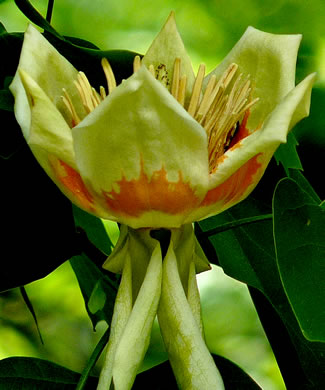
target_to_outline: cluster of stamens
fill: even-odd
[[[149,72],[167,88],[172,95],[205,130],[207,134],[210,172],[216,167],[218,158],[224,154],[234,136],[236,130],[245,113],[260,99],[251,99],[251,82],[248,75],[244,80],[242,74],[236,75],[239,65],[232,63],[218,81],[215,75],[211,75],[203,93],[203,84],[205,73],[205,64],[200,64],[190,98],[186,99],[187,76],[181,74],[181,58],[175,58],[172,80],[170,80],[165,65],[161,63],[156,69],[152,64],[148,68]],[[99,93],[91,86],[84,72],[79,72],[78,77],[74,82],[84,107],[87,113],[93,111],[107,96],[105,88],[101,86]],[[110,94],[116,87],[116,81],[111,67],[107,59],[103,57],[102,65],[107,81],[107,87]],[[76,125],[81,121],[67,92],[64,88],[62,99],[72,118],[72,126]],[[135,56],[132,70],[136,72],[141,66],[141,57]]]

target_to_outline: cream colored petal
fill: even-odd
[[[64,161],[76,170],[72,137],[71,131],[68,125],[60,113],[50,99],[30,75],[21,69],[19,72],[20,78],[27,98],[28,106],[24,110],[29,112],[29,123],[24,122],[23,127],[29,129],[23,132],[27,142],[31,147],[36,146],[46,151],[49,155],[53,155]],[[15,106],[20,104],[16,101]],[[25,119],[27,122],[27,115]]]
[[[210,188],[205,199],[202,203],[200,208],[190,216],[191,220],[195,219],[198,220],[219,213],[244,199],[255,188],[263,174],[269,162],[280,143],[285,143],[288,133],[297,122],[309,114],[311,91],[315,78],[315,73],[304,79],[301,83],[288,93],[280,103],[270,114],[266,119],[261,129],[248,136],[240,141],[226,152],[215,172],[211,174],[210,181]]]
[[[149,345],[152,326],[156,315],[161,291],[162,265],[161,250],[158,242],[155,249],[153,250],[145,276],[137,297],[117,348],[114,361],[113,374],[113,381],[116,390],[127,390],[132,388],[133,382],[147,350]],[[134,258],[135,263],[137,254],[131,254]]]
[[[255,105],[248,123],[250,130],[253,130],[262,124],[267,116],[290,90],[294,88],[295,82],[295,74],[298,48],[301,40],[301,35],[278,35],[268,33],[249,27],[242,37],[217,68],[206,77],[205,84],[213,73],[219,79],[224,72],[231,63],[236,63],[239,67],[237,74],[243,73],[244,77],[250,75],[250,79],[252,83],[252,98],[260,98],[259,102]]]
[[[132,310],[133,303],[132,290],[132,268],[130,254],[127,252],[124,261],[124,266],[123,273],[117,296],[115,301],[112,321],[110,325],[111,327],[111,331],[106,354],[98,385],[97,390],[109,390],[112,379],[115,356],[121,339],[126,326],[129,320]]]
[[[60,112],[66,113],[66,109],[61,98],[62,92],[62,88],[66,88],[74,103],[76,110],[81,118],[85,116],[85,112],[80,102],[77,91],[73,83],[77,76],[78,72],[42,35],[35,27],[30,24],[25,33],[18,68],[10,88],[15,97],[15,113],[17,120],[26,136],[28,136],[29,112],[28,107],[28,101],[20,77],[20,70],[25,71],[34,80]],[[70,120],[68,113],[66,121]]]
[[[173,75],[174,63],[176,58],[181,58],[181,68],[180,77],[185,74],[187,77],[187,96],[190,96],[194,82],[195,76],[192,68],[191,61],[188,55],[181,37],[177,29],[174,12],[171,13],[162,29],[154,40],[141,62],[148,67],[152,64],[156,68],[160,65],[165,65],[167,69],[169,82],[171,86]]]
[[[83,178],[99,195],[104,191],[112,208],[137,216],[147,211],[168,212],[175,214],[183,208],[191,207],[204,196],[209,179],[208,169],[207,140],[205,131],[175,100],[170,94],[149,72],[144,66],[139,71],[123,83],[76,127],[72,130],[77,164]],[[152,216],[152,223],[157,224],[156,217]],[[122,221],[132,226],[127,219]]]
[[[181,282],[172,242],[164,259],[163,265],[162,286],[161,297],[158,312],[158,319],[162,335],[179,388],[184,389],[197,389],[204,390],[217,389],[224,390],[223,382],[219,372],[203,339],[198,321],[198,316],[193,314],[194,307],[191,308],[187,299]]]

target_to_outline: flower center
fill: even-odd
[[[205,130],[208,138],[209,167],[211,172],[216,168],[218,159],[227,151],[244,117],[250,109],[260,98],[251,99],[251,82],[248,75],[245,79],[242,73],[238,74],[238,64],[232,63],[217,81],[215,74],[210,77],[205,88],[203,84],[205,73],[205,64],[200,64],[189,101],[185,103],[187,76],[181,74],[181,58],[176,58],[174,63],[172,80],[169,79],[168,72],[164,64],[160,64],[155,68],[152,64],[148,68],[149,72],[168,89],[172,95]],[[88,114],[92,111],[104,100],[107,95],[105,88],[101,86],[98,93],[90,84],[84,72],[79,72],[77,79],[74,83],[78,91],[83,105]],[[72,121],[72,127],[76,126],[81,120],[67,91],[63,89],[62,100],[70,113]],[[107,59],[103,57],[102,65],[107,81],[107,89],[110,94],[116,87],[116,81],[111,67]],[[141,58],[137,55],[134,59],[133,68],[134,73],[141,67]]]

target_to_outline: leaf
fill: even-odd
[[[282,164],[286,171],[287,173],[289,168],[296,169],[302,169],[302,167],[298,153],[296,149],[298,145],[298,143],[293,133],[292,132],[288,134],[286,143],[280,145],[274,155],[277,162]]]
[[[87,255],[83,254],[81,256],[77,256],[70,259],[71,265],[77,277],[78,281],[85,303],[88,314],[92,322],[94,329],[99,321],[104,320],[109,324],[111,322],[116,295],[117,294],[118,282],[116,276],[112,274],[110,275],[104,275],[104,269],[99,268]]]
[[[0,158],[1,171],[2,199],[1,219],[2,227],[1,254],[0,291],[23,285],[43,277],[51,272],[69,258],[79,252],[76,242],[75,228],[72,214],[70,201],[66,199],[38,164],[22,137],[21,133],[17,131],[17,138],[8,139],[4,134],[0,134],[1,140],[1,147],[5,148],[4,152],[8,153],[13,152],[6,159]],[[15,132],[15,122],[10,131]],[[17,150],[13,148],[18,141]]]
[[[35,358],[19,357],[12,357],[0,361],[0,388],[4,390],[20,389],[27,390],[73,390],[78,381],[80,374],[76,373],[54,363],[48,361]],[[91,377],[88,381],[88,386],[84,387],[84,389],[91,389],[95,387],[97,380]]]
[[[288,388],[311,389],[317,390],[325,386],[325,380],[322,373],[325,362],[325,344],[307,341],[302,332],[294,314],[283,287],[278,268],[275,253],[272,221],[264,221],[241,227],[221,233],[209,238],[217,256],[220,265],[228,275],[260,290],[264,295],[264,302],[259,305],[258,313],[276,356],[285,381]],[[221,214],[198,223],[203,231],[229,222],[254,215],[260,215],[270,213],[271,209],[273,191],[279,178],[283,174],[281,167],[272,162],[258,186],[248,198],[236,206]],[[280,337],[278,327],[269,322],[276,317],[282,326],[282,333],[287,331],[287,337]],[[205,252],[205,245],[199,235],[199,240]],[[216,255],[207,258],[215,262]],[[207,257],[211,252],[211,246],[208,247]],[[302,182],[306,180],[298,179]]]
[[[32,304],[24,287],[20,287],[20,291],[23,299],[26,305],[34,320],[37,330],[41,343],[44,344],[42,336],[40,330],[37,318],[36,313]]]
[[[1,89],[0,92],[0,110],[13,111],[14,98],[8,89]]]
[[[88,238],[95,246],[97,248],[104,253],[107,257],[111,252],[113,245],[105,229],[102,221],[98,218],[88,213],[73,205],[73,213],[76,227],[83,229],[86,233]]]
[[[303,191],[304,191],[318,204],[322,203],[320,198],[314,189],[306,178],[301,172],[300,170],[293,169],[289,169],[289,177],[295,181]]]
[[[325,212],[313,198],[299,187],[297,183],[291,179],[283,179],[278,185],[275,191],[273,204],[274,210],[274,227],[277,261],[285,291],[302,330],[306,338],[311,341],[325,341],[325,292],[324,288],[325,272]]]
[[[138,390],[146,388],[151,388],[157,390],[164,389],[177,390],[178,388],[169,360],[137,375],[132,390]],[[235,364],[229,360],[223,357],[215,355],[212,355],[224,381],[225,389],[238,390],[256,390],[261,389],[251,377]]]
[[[83,253],[79,256],[71,257],[70,262],[78,280],[79,284],[85,303],[88,314],[92,322],[94,329],[99,321],[105,320],[109,325],[111,321],[116,294],[117,293],[118,283],[116,275],[110,273],[104,270],[102,266],[107,257],[111,252],[113,245],[105,229],[102,221],[98,218],[89,214],[73,205],[73,212],[76,226],[79,231],[79,245]]]
[[[13,112],[9,111],[12,100],[5,88],[1,93],[1,103],[0,112],[2,124],[0,134],[0,160],[2,195],[1,221],[2,227],[0,282],[0,291],[24,285],[47,275],[69,258],[79,252],[76,243],[75,229],[71,209],[71,204],[51,181],[36,161],[29,148],[15,119]],[[7,54],[1,57],[0,70],[0,88],[6,87],[9,79],[15,73],[18,63],[23,36],[23,34],[8,34],[2,24],[0,30],[0,51]]]

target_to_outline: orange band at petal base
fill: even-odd
[[[258,172],[262,167],[262,164],[258,161],[258,157],[262,154],[258,154],[249,160],[234,173],[224,182],[215,188],[209,191],[206,195],[201,205],[204,206],[208,206],[221,201],[224,205],[231,203],[237,203],[242,197],[249,187],[256,182],[260,178],[256,176]]]
[[[94,204],[93,198],[86,187],[79,173],[63,161],[51,156],[49,160],[54,172],[56,177],[59,181],[71,194],[75,198],[82,208],[89,211],[94,212],[93,202]]]
[[[107,207],[115,214],[134,217],[139,217],[144,213],[149,211],[160,211],[171,215],[182,214],[190,211],[197,207],[199,200],[188,183],[184,182],[180,171],[179,176],[178,182],[169,182],[167,178],[167,171],[163,168],[154,172],[150,180],[145,173],[142,165],[140,175],[137,179],[128,180],[124,177],[116,183],[119,188],[119,193],[114,190],[107,192],[103,191]]]

